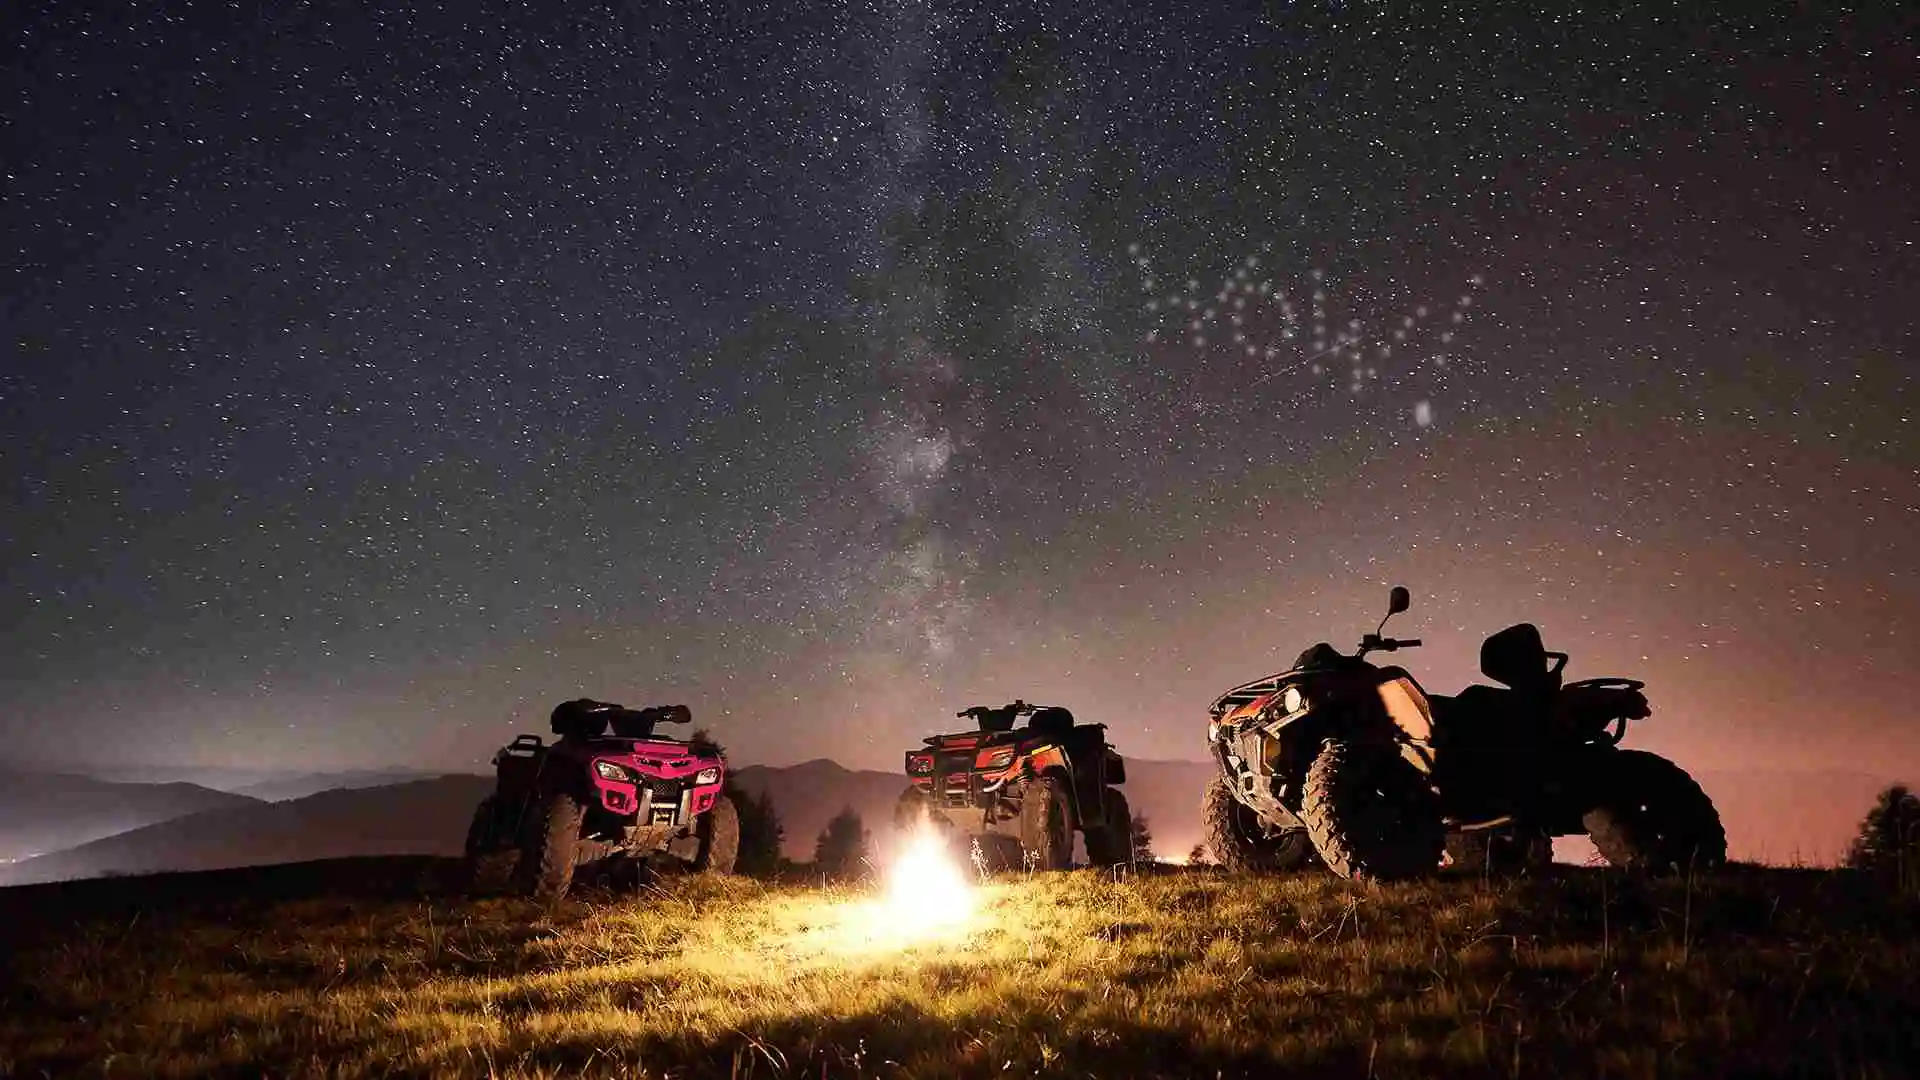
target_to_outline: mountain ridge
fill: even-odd
[[[147,783],[105,780],[81,773],[0,767],[0,863],[13,863],[47,852],[59,851],[149,825],[213,809],[242,807],[260,800],[182,781]]]
[[[491,775],[448,771],[431,777],[372,787],[341,787],[275,803],[211,792],[240,802],[161,820],[0,867],[0,885],[94,876],[221,868],[367,855],[458,855],[473,808],[493,788]],[[1785,865],[1833,865],[1841,859],[1859,821],[1890,780],[1860,770],[1779,771],[1700,770],[1695,775],[1720,808],[1736,859]],[[824,756],[787,766],[744,765],[734,771],[734,782],[744,794],[770,794],[784,826],[783,853],[797,861],[808,861],[825,822],[844,808],[859,814],[883,858],[890,847],[893,809],[907,782],[898,772],[850,768]],[[1134,809],[1149,818],[1158,856],[1180,858],[1201,838],[1200,797],[1215,768],[1209,763],[1129,759],[1126,791]],[[1557,846],[1563,861],[1582,861],[1590,850],[1583,838],[1567,838]]]

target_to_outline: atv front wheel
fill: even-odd
[[[695,830],[699,840],[699,852],[691,863],[695,871],[726,874],[732,873],[737,860],[740,836],[738,813],[731,796],[722,792],[710,810],[699,819]]]
[[[894,827],[900,834],[912,834],[923,820],[929,821],[933,820],[930,797],[918,787],[910,785],[902,792],[896,803],[893,818]]]
[[[463,847],[463,857],[459,884],[464,891],[490,892],[500,889],[510,881],[517,853],[513,847],[499,843],[496,834],[497,828],[498,800],[493,796],[487,796],[476,807]]]
[[[1727,839],[1720,816],[1708,795],[1683,769],[1664,758],[1642,750],[1615,751],[1601,774],[1597,804],[1583,816],[1583,822],[1596,848],[1614,867],[1657,875],[1718,868],[1727,858]]]
[[[1108,867],[1129,864],[1134,861],[1131,808],[1124,794],[1115,788],[1102,788],[1104,825],[1083,829],[1083,835],[1089,863],[1097,867]]]
[[[1498,828],[1465,832],[1448,832],[1444,845],[1451,869],[1464,873],[1487,876],[1537,873],[1553,863],[1552,838],[1541,831]]]
[[[556,900],[565,896],[571,885],[581,846],[581,828],[585,811],[577,799],[563,793],[547,796],[538,804],[529,847],[522,852],[517,868],[523,889],[538,899]]]
[[[1233,871],[1286,871],[1304,867],[1314,855],[1313,841],[1306,829],[1271,830],[1255,812],[1235,798],[1225,777],[1217,774],[1205,791],[1202,809],[1207,848],[1220,866]]]
[[[1001,834],[983,833],[967,838],[965,857],[978,873],[982,875],[1022,869],[1024,861],[1024,847],[1017,838]]]
[[[1406,879],[1436,871],[1444,851],[1445,831],[1438,800],[1425,778],[1411,763],[1394,751],[1365,748],[1339,740],[1328,740],[1308,767],[1300,814],[1322,859],[1333,872],[1357,881],[1380,882]]]
[[[1037,870],[1063,870],[1069,868],[1071,857],[1071,816],[1069,798],[1065,783],[1054,775],[1043,775],[1027,781],[1021,803],[1020,838],[1026,861]]]

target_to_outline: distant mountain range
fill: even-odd
[[[72,773],[0,770],[0,863],[9,863],[43,853],[58,851],[162,821],[214,810],[233,810],[258,805],[257,799],[188,783],[120,783]]]
[[[0,774],[0,834],[20,852],[50,852],[0,866],[0,885],[103,875],[206,869],[367,855],[458,853],[474,806],[491,788],[490,776],[452,774],[369,786],[370,773],[333,774],[342,782],[316,793],[269,801],[182,783],[141,784],[110,783],[83,777],[15,772]],[[1888,779],[1852,772],[1708,772],[1697,776],[1719,806],[1737,859],[1785,864],[1831,865],[1841,857],[1860,820]],[[845,806],[860,814],[883,853],[889,845],[893,808],[906,782],[895,772],[847,769],[829,759],[782,767],[746,766],[735,777],[743,792],[769,792],[785,826],[784,850],[794,860],[810,860],[815,839],[830,818]],[[1126,790],[1134,809],[1148,816],[1159,855],[1182,858],[1201,837],[1199,803],[1213,766],[1198,762],[1129,760]],[[253,790],[289,792],[329,782],[323,775],[275,778],[280,787],[253,786]],[[1558,848],[1561,859],[1579,861],[1589,849],[1583,840],[1563,840]]]
[[[211,869],[364,855],[459,854],[473,807],[492,785],[489,777],[451,775],[371,788],[345,788],[276,803],[244,798],[240,804],[178,817],[0,868],[0,884],[21,884],[109,874],[124,875]]]
[[[447,771],[406,768],[361,769],[340,771],[178,766],[105,768],[89,766],[71,768],[63,771],[83,772],[103,780],[140,783],[181,782],[269,801],[284,801],[330,790],[384,786],[445,775]]]

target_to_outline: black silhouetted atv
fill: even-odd
[[[977,705],[955,715],[977,721],[977,730],[927,737],[924,748],[906,751],[904,768],[911,782],[896,806],[895,825],[904,832],[926,818],[955,839],[970,840],[993,868],[1024,865],[1040,869],[1065,869],[1071,865],[1073,830],[1081,831],[1090,863],[1105,866],[1132,861],[1131,815],[1125,795],[1113,786],[1125,782],[1125,762],[1104,737],[1105,724],[1077,724],[1068,709],[1014,702],[998,709]],[[1024,715],[1029,718],[1025,728],[1013,730],[1015,718]]]
[[[1561,683],[1567,655],[1545,651],[1537,627],[1522,623],[1488,637],[1481,650],[1482,672],[1507,689],[1476,685],[1451,698],[1427,694],[1405,669],[1368,663],[1367,653],[1417,646],[1421,641],[1381,638],[1386,619],[1349,657],[1320,642],[1300,655],[1292,669],[1235,688],[1213,702],[1208,736],[1220,773],[1207,792],[1204,808],[1210,846],[1223,866],[1275,870],[1300,865],[1316,853],[1334,872],[1358,879],[1388,880],[1428,873],[1447,855],[1462,865],[1550,862],[1552,836],[1587,833],[1611,864],[1656,872],[1712,867],[1726,859],[1725,831],[1710,799],[1682,769],[1658,755],[1618,747],[1627,721],[1650,715],[1640,681],[1612,678]],[[1408,590],[1394,587],[1387,617],[1409,608]]]
[[[566,895],[578,866],[615,859],[636,863],[662,853],[697,871],[731,872],[738,848],[738,812],[722,788],[726,764],[683,742],[654,735],[656,723],[689,723],[691,712],[683,705],[633,709],[583,698],[557,705],[549,720],[557,741],[545,745],[537,735],[521,735],[495,754],[496,790],[477,806],[465,845],[469,882],[483,887],[508,874],[521,890],[550,900]]]

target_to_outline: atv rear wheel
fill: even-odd
[[[1667,759],[1645,751],[1622,750],[1614,752],[1601,775],[1597,804],[1583,816],[1583,822],[1596,848],[1614,867],[1652,874],[1669,874],[1718,868],[1727,858],[1727,841],[1723,823],[1709,796],[1689,774]]]
[[[1103,825],[1092,828],[1082,828],[1089,863],[1097,868],[1131,864],[1134,860],[1131,808],[1123,792],[1111,787],[1102,788],[1103,810]]]
[[[1216,775],[1207,787],[1202,806],[1207,849],[1220,866],[1232,871],[1283,871],[1301,868],[1314,856],[1313,840],[1306,829],[1272,831],[1257,814],[1234,797],[1225,776]]]
[[[571,884],[581,847],[581,828],[585,810],[578,800],[564,793],[556,793],[545,798],[537,806],[528,847],[522,851],[516,870],[523,889],[539,899],[556,900],[565,896]]]
[[[1438,800],[1425,778],[1411,763],[1392,750],[1363,748],[1338,739],[1325,742],[1308,768],[1300,812],[1321,858],[1333,872],[1357,881],[1380,882],[1406,879],[1436,871],[1444,851],[1445,831]]]
[[[1069,868],[1071,857],[1071,813],[1066,783],[1054,775],[1042,775],[1026,782],[1021,804],[1020,839],[1025,859],[1035,870],[1061,870]]]
[[[500,844],[497,834],[498,799],[492,795],[482,799],[476,808],[463,847],[463,857],[459,884],[464,891],[497,891],[510,882],[517,853],[513,846]]]
[[[695,829],[699,842],[699,852],[692,861],[692,867],[695,871],[726,874],[732,873],[737,860],[740,836],[739,822],[737,809],[730,795],[722,793],[708,812],[700,817]]]
[[[1463,873],[1485,876],[1537,873],[1553,863],[1552,837],[1540,831],[1499,828],[1464,832],[1450,832],[1446,835],[1445,850],[1449,860],[1449,868]]]

